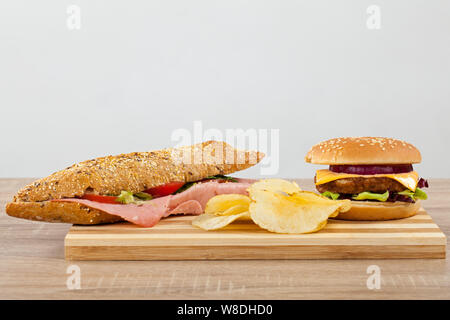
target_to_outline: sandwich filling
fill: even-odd
[[[406,165],[378,165],[374,166],[366,165],[346,165],[330,166],[330,170],[317,170],[315,178],[315,182],[317,190],[330,199],[349,199],[358,201],[386,201],[393,202],[397,201],[410,202],[414,202],[419,199],[427,200],[427,194],[421,189],[429,186],[428,182],[420,177],[417,172],[413,170],[412,165],[408,164]]]
[[[219,175],[219,176],[208,177],[200,181],[187,183],[179,182],[173,182],[160,186],[135,193],[124,190],[118,195],[100,195],[88,193],[79,198],[74,198],[56,199],[51,201],[64,202],[76,202],[88,207],[102,211],[112,215],[118,216],[132,223],[145,227],[152,227],[161,219],[170,215],[177,214],[192,214],[197,215],[203,213],[208,200],[218,194],[247,194],[247,188],[255,181],[248,179],[238,179]]]

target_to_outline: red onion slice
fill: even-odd
[[[417,187],[422,188],[428,188],[429,186],[428,181],[426,179],[420,178],[418,182],[418,183]]]
[[[333,172],[340,173],[354,174],[363,175],[386,174],[405,173],[413,171],[413,168],[411,164],[402,164],[398,165],[330,165],[329,170]]]

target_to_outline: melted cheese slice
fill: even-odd
[[[317,170],[316,175],[316,185],[324,184],[333,181],[340,179],[358,177],[362,177],[366,178],[373,177],[384,177],[392,179],[398,182],[404,186],[411,191],[415,191],[417,186],[419,177],[417,172],[413,171],[407,173],[391,174],[362,175],[341,173],[336,173],[325,169]]]

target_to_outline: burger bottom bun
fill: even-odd
[[[346,212],[342,212],[334,219],[349,220],[366,220],[364,221],[388,220],[406,218],[415,215],[421,207],[420,199],[414,203],[398,202],[382,202],[360,201],[351,201],[352,205],[351,209]]]

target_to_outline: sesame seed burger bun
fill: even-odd
[[[335,138],[321,142],[315,145],[310,149],[305,158],[306,162],[314,164],[339,165],[366,165],[389,164],[412,164],[421,162],[421,155],[418,149],[411,144],[400,140],[390,138],[378,137],[345,137],[343,138]]]
[[[382,202],[360,201],[351,201],[352,206],[350,210],[346,212],[342,212],[334,219],[349,220],[363,220],[367,221],[400,219],[410,217],[416,214],[421,207],[420,200],[418,200],[414,203],[400,202]]]

